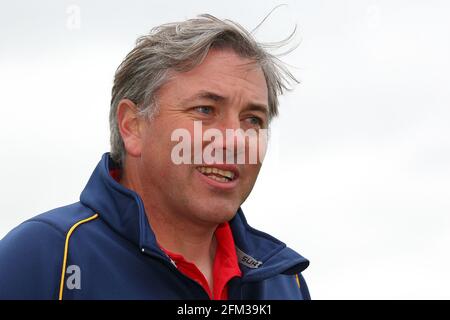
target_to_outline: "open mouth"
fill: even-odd
[[[208,167],[202,166],[204,167],[197,167],[196,169],[202,174],[209,178],[218,182],[224,183],[228,183],[235,180],[238,176],[237,171],[233,170],[227,170],[221,169],[214,167]]]

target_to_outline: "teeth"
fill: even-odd
[[[230,179],[233,179],[235,175],[232,171],[225,170],[221,170],[217,168],[205,167],[199,167],[198,169],[201,173],[206,174],[214,173]],[[227,181],[229,181],[225,178],[214,176],[220,179],[224,179]],[[208,175],[210,177],[214,175]]]
[[[224,183],[229,182],[229,180],[228,179],[224,177],[220,177],[213,175],[208,175],[208,177],[214,180]]]

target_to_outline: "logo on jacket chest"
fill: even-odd
[[[262,264],[262,262],[256,259],[245,253],[238,248],[236,246],[237,257],[238,255],[239,262],[247,267],[254,269],[255,268],[259,268]]]

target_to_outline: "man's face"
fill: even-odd
[[[138,165],[142,186],[146,195],[159,210],[167,210],[197,223],[216,224],[230,220],[252,190],[261,166],[259,161],[255,164],[249,164],[247,156],[245,164],[233,164],[226,167],[218,165],[201,163],[175,164],[171,158],[172,150],[179,141],[171,141],[171,135],[177,129],[186,129],[194,142],[194,121],[202,121],[203,132],[210,128],[216,128],[226,136],[225,129],[255,129],[268,128],[268,93],[264,74],[259,66],[229,50],[212,50],[208,53],[203,63],[188,72],[178,73],[158,91],[157,100],[159,111],[152,120],[142,119],[141,154]],[[201,142],[201,151],[213,142]],[[222,174],[234,175],[231,180]],[[215,173],[214,167],[223,170]],[[224,154],[228,151],[224,143]],[[194,158],[194,148],[192,148],[192,158]]]

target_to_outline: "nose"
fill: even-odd
[[[240,128],[241,128],[241,123],[238,115],[227,114],[222,117],[215,122],[213,126],[217,129],[219,130],[225,135],[227,128],[228,130],[232,130],[234,131]]]
[[[208,150],[214,150],[215,153],[219,152],[222,156],[222,163],[235,163],[235,160],[238,154],[245,151],[239,142],[235,132],[242,127],[241,126],[238,116],[227,114],[205,128],[204,137],[205,138],[203,148],[208,147]]]
[[[262,157],[258,154],[260,148],[263,155],[265,152],[265,145],[260,143],[258,134],[256,131],[252,134],[242,128],[242,123],[237,115],[233,117],[230,115],[215,122],[214,125],[210,125],[209,129],[212,129],[213,135],[209,134],[205,131],[205,141],[204,148],[206,147],[210,150],[214,150],[215,154],[219,151],[218,158],[223,159],[223,163],[231,164],[232,163],[236,164],[256,163],[258,158],[262,162]]]

